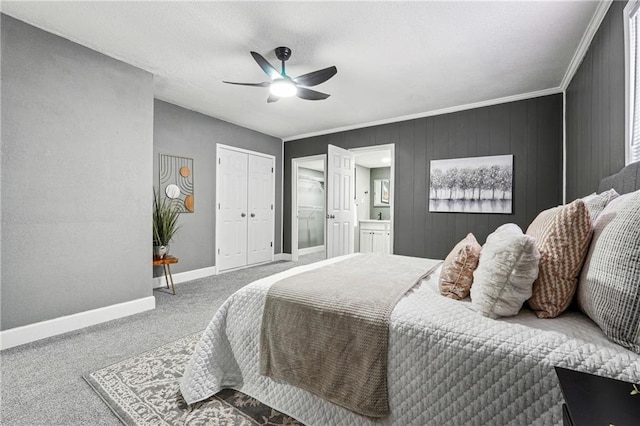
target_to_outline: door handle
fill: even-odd
[[[328,219],[335,219],[335,215],[331,215],[327,214],[326,217]]]
[[[251,212],[250,217],[254,218],[252,217],[255,217],[255,215],[256,214],[252,213]]]
[[[245,213],[241,213],[241,217],[246,217],[246,214]]]

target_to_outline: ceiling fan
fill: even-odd
[[[252,51],[250,52],[254,59],[271,80],[270,82],[254,83],[243,83],[223,81],[225,83],[239,85],[258,87],[270,87],[270,94],[267,101],[269,103],[278,101],[282,97],[287,97],[296,96],[302,99],[311,100],[322,100],[327,98],[331,95],[302,87],[305,86],[312,87],[320,84],[326,81],[332,77],[337,73],[337,68],[333,66],[292,78],[287,75],[285,71],[285,63],[290,57],[292,52],[290,48],[286,47],[279,47],[275,49],[276,57],[282,62],[281,72],[278,72],[263,56],[256,52]]]

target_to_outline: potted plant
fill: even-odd
[[[153,228],[154,258],[163,258],[167,256],[169,250],[168,245],[179,228],[177,222],[180,212],[180,208],[176,201],[165,197],[161,197],[161,192],[154,190]]]

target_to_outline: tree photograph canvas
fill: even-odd
[[[513,155],[501,155],[499,156],[491,156],[436,160],[431,160],[430,165],[429,198],[429,212],[495,213],[508,214],[512,213],[513,183]]]

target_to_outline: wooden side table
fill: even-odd
[[[632,383],[603,377],[559,367],[555,367],[565,402],[563,406],[563,421],[565,426],[602,425],[606,426],[613,425],[617,426],[636,425],[640,423],[640,394],[632,395],[634,388]]]
[[[162,266],[163,268],[165,278],[167,286],[167,289],[169,289],[169,283],[171,283],[171,288],[174,296],[175,294],[175,289],[173,279],[171,274],[170,265],[175,264],[179,262],[178,258],[172,256],[168,256],[168,257],[156,259],[155,257],[153,260],[153,266]]]

